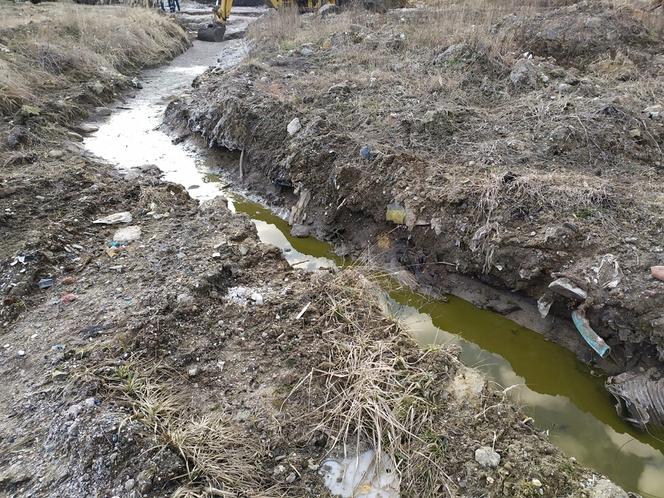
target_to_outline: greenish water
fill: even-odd
[[[512,398],[522,405],[526,414],[534,418],[538,427],[549,431],[552,441],[569,456],[607,476],[626,489],[648,496],[664,497],[664,442],[655,436],[638,432],[619,418],[614,410],[613,401],[603,386],[604,378],[595,375],[569,351],[545,339],[540,335],[498,314],[477,308],[464,300],[451,296],[446,303],[401,289],[390,292],[392,310],[406,325],[420,345],[457,344],[461,349],[461,359],[464,364],[480,369],[498,389],[513,386],[509,391]],[[261,205],[234,194],[228,194],[234,209],[250,216],[256,225],[261,240],[281,248],[289,262],[297,267],[312,270],[317,268],[352,264],[335,255],[330,245],[314,238],[290,238],[288,223]]]

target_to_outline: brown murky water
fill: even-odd
[[[542,336],[492,312],[477,309],[468,302],[452,297],[445,303],[402,290],[390,292],[388,299],[393,313],[401,319],[421,344],[457,343],[461,346],[463,363],[481,369],[499,388],[510,388],[509,392],[535,420],[538,427],[548,430],[553,441],[568,455],[608,476],[627,489],[649,496],[664,496],[664,441],[652,435],[635,431],[615,414],[612,401],[603,387],[604,380],[578,361],[572,353],[546,340]],[[174,144],[159,128],[165,107],[170,98],[188,90],[191,80],[219,58],[225,66],[239,61],[246,52],[246,45],[241,39],[217,44],[195,44],[191,50],[165,67],[145,72],[143,79],[144,87],[129,104],[100,123],[100,130],[86,141],[87,149],[123,169],[154,163],[163,171],[167,180],[179,183],[188,188],[192,196],[204,200],[222,194],[228,198],[231,209],[248,214],[256,225],[261,240],[281,248],[290,264],[306,270],[345,264],[332,251],[329,245],[313,238],[295,239],[290,237],[288,223],[261,205],[226,189],[220,179],[222,167],[197,150]]]

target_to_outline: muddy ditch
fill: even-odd
[[[3,301],[2,406],[9,416],[0,428],[3,451],[0,490],[12,496],[178,496],[253,495],[322,496],[324,479],[337,484],[336,473],[347,463],[336,438],[350,431],[354,453],[384,445],[383,470],[399,469],[398,488],[404,496],[606,496],[627,494],[584,466],[591,466],[628,489],[658,494],[663,460],[657,439],[634,431],[617,417],[598,378],[563,349],[507,319],[452,296],[440,301],[396,285],[387,296],[376,283],[384,281],[384,273],[334,270],[347,262],[320,239],[292,237],[288,221],[241,195],[249,185],[284,218],[302,196],[288,176],[265,180],[252,148],[204,151],[196,135],[170,138],[158,127],[165,105],[172,97],[199,99],[207,76],[235,77],[233,68],[246,51],[235,39],[216,48],[197,45],[171,65],[142,75],[142,91],[111,108],[111,116],[99,118],[84,145],[97,156],[71,145],[51,155],[52,144],[34,147],[39,161],[11,165],[1,191],[23,222],[12,230],[14,244],[2,265],[3,289],[10,288]],[[119,212],[131,213],[131,227],[92,223]],[[381,258],[393,254],[394,270],[404,259],[388,236]],[[186,94],[190,79],[217,58],[222,60]],[[380,224],[358,211],[355,220],[365,225],[367,239]],[[382,480],[387,494],[394,493],[395,479]],[[419,348],[407,335],[424,345],[443,344],[443,349]],[[483,369],[489,382],[461,363]],[[362,461],[371,465],[373,453],[362,453]],[[228,172],[239,172],[242,156],[242,183]],[[28,191],[17,187],[19,181],[34,186]],[[551,445],[551,440],[566,451],[565,456]],[[507,310],[497,298],[493,308]]]
[[[439,344],[457,344],[461,349],[461,359],[466,365],[477,366],[493,381],[502,387],[519,386],[508,391],[517,402],[524,404],[526,413],[534,417],[538,428],[548,430],[555,443],[581,462],[605,473],[628,489],[657,491],[657,485],[651,478],[664,463],[656,438],[633,430],[617,416],[609,396],[603,389],[603,380],[578,363],[571,354],[514,322],[489,311],[478,310],[468,302],[452,296],[443,301],[401,289],[392,292],[392,313],[422,345]],[[183,90],[200,67],[197,61],[204,59],[209,46],[195,45],[189,55],[174,63],[172,68],[145,75],[145,91],[138,95],[133,109],[120,109],[109,118],[100,122],[100,130],[85,143],[89,149],[126,170],[146,163],[159,164],[167,179],[183,184],[193,197],[203,200],[221,196],[228,198],[230,207],[252,218],[262,242],[279,247],[288,262],[301,269],[341,266],[349,262],[335,253],[332,246],[311,237],[304,238],[292,237],[288,221],[289,211],[282,208],[297,203],[298,197],[288,185],[263,181],[261,169],[255,168],[246,149],[241,182],[239,178],[241,152],[222,149],[207,150],[196,136],[180,136],[170,141],[164,131],[156,128],[167,101],[155,88],[169,88],[165,93],[196,92],[196,88]],[[494,292],[491,298],[493,309],[504,311],[523,301]],[[462,280],[472,291],[463,296],[487,296],[488,287],[480,285],[471,286],[468,280]],[[236,60],[230,52],[241,49],[233,41],[218,48],[231,61]],[[213,70],[219,73],[233,70],[226,66],[222,55],[222,65]],[[277,214],[264,207],[257,200],[269,205]],[[528,315],[522,312],[523,322],[528,323]],[[162,85],[172,79],[174,86]],[[401,275],[408,281],[409,271]],[[401,267],[394,261],[394,269]]]

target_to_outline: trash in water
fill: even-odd
[[[405,208],[397,203],[388,204],[386,212],[386,221],[390,221],[396,224],[400,224],[401,225],[405,224],[406,214]]]
[[[654,367],[645,372],[625,372],[617,376],[609,378],[605,385],[608,392],[613,395],[616,400],[616,410],[619,416],[641,429],[645,430],[647,425],[664,426],[664,380]]]
[[[130,212],[121,212],[115,213],[101,218],[93,221],[94,224],[109,224],[130,223],[132,220],[132,216]]]
[[[113,236],[113,243],[126,244],[136,240],[140,239],[141,235],[141,227],[133,225],[116,230]]]
[[[54,279],[52,278],[43,278],[38,281],[38,287],[41,289],[46,289],[52,287],[54,284]]]
[[[333,496],[338,496],[342,498],[399,498],[400,479],[393,460],[388,454],[382,453],[380,459],[376,459],[376,451],[368,450],[358,455],[337,459],[329,459],[323,462],[318,473],[323,476],[325,485]]]
[[[610,353],[610,347],[605,342],[591,327],[584,313],[577,310],[572,313],[572,318],[575,326],[585,341],[598,353],[600,357],[604,358]]]

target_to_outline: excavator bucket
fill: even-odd
[[[212,23],[205,27],[199,29],[197,36],[198,40],[209,42],[222,42],[226,29],[226,25],[217,23]]]

